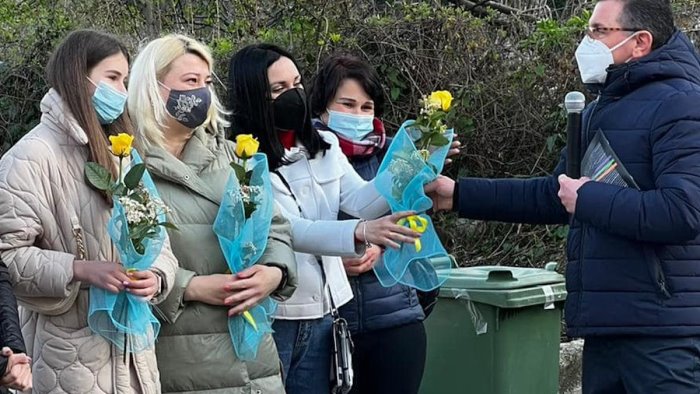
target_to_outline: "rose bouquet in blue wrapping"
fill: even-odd
[[[240,163],[231,163],[236,175],[231,175],[228,180],[223,198],[214,225],[214,231],[218,237],[220,246],[232,274],[236,274],[254,265],[260,258],[265,250],[270,229],[274,203],[266,155],[257,152],[258,142],[249,135],[238,135],[235,155],[240,158]],[[262,337],[272,332],[272,317],[277,304],[268,297],[240,315],[230,316],[228,323],[229,331],[234,349],[238,358],[245,361],[255,360]]]
[[[453,99],[448,91],[438,91],[422,99],[423,107],[417,120],[405,121],[394,138],[382,162],[375,180],[376,189],[388,202],[393,213],[410,210],[418,213],[398,222],[423,235],[414,244],[402,243],[399,250],[388,248],[373,269],[382,285],[388,287],[400,283],[425,291],[437,288],[449,277],[451,269],[450,258],[438,259],[448,255],[437,235],[432,222],[426,211],[432,207],[432,200],[425,195],[423,189],[424,185],[434,180],[441,172],[454,135],[453,130],[448,128],[445,121]]]
[[[108,233],[127,273],[149,269],[158,257],[167,235],[165,228],[177,228],[165,220],[168,209],[159,198],[156,188],[139,155],[131,146],[134,137],[126,134],[110,137],[112,153],[119,157],[119,175],[117,181],[112,180],[112,176],[104,167],[92,162],[87,163],[85,170],[86,180],[96,188],[106,192],[112,197],[113,203],[112,215],[108,223]],[[153,346],[161,325],[153,314],[150,304],[141,297],[122,291],[116,294],[91,285],[88,324],[92,331],[108,340],[124,351],[124,357],[129,353],[136,353]],[[124,159],[130,156],[131,159],[124,177]]]

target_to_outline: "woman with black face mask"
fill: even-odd
[[[375,219],[390,210],[371,182],[366,182],[357,174],[340,148],[337,137],[331,132],[319,131],[313,128],[298,67],[291,55],[279,47],[263,44],[245,47],[234,55],[230,62],[228,91],[233,118],[233,134],[252,134],[259,140],[261,151],[267,154],[276,201],[292,225],[292,235],[299,278],[297,291],[291,298],[278,306],[273,335],[284,367],[285,385],[288,393],[328,393],[330,388],[329,371],[333,346],[331,308],[343,305],[353,297],[343,266],[341,256],[358,257],[364,255],[367,244],[398,248],[403,241],[412,243],[421,235],[395,223],[414,213],[404,212]],[[340,209],[362,219],[337,220]]]

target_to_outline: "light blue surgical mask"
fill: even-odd
[[[327,109],[328,117],[327,126],[333,131],[353,141],[362,141],[368,134],[374,130],[374,116],[370,115],[356,115]]]
[[[113,123],[124,111],[127,98],[127,94],[120,92],[108,84],[101,80],[97,85],[89,77],[88,79],[96,88],[92,98],[92,103],[101,124],[105,125]]]

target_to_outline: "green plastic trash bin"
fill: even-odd
[[[441,289],[438,302],[433,313],[425,323],[428,339],[426,367],[420,394],[451,394],[455,393],[484,394],[556,394],[558,390],[561,309],[566,296],[564,277],[554,271],[557,263],[549,263],[545,269],[538,269],[497,266],[457,268]]]

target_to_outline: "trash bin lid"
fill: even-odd
[[[464,289],[499,290],[513,289],[529,287],[540,285],[564,282],[564,277],[555,271],[556,263],[548,263],[545,269],[501,266],[492,266],[462,267],[453,269],[450,276],[442,286],[443,288]]]
[[[506,308],[511,308],[562,301],[566,298],[564,277],[555,271],[556,263],[548,263],[545,269],[498,266],[465,267],[453,269],[449,279],[443,284],[440,294],[440,298],[448,298],[468,300]]]

